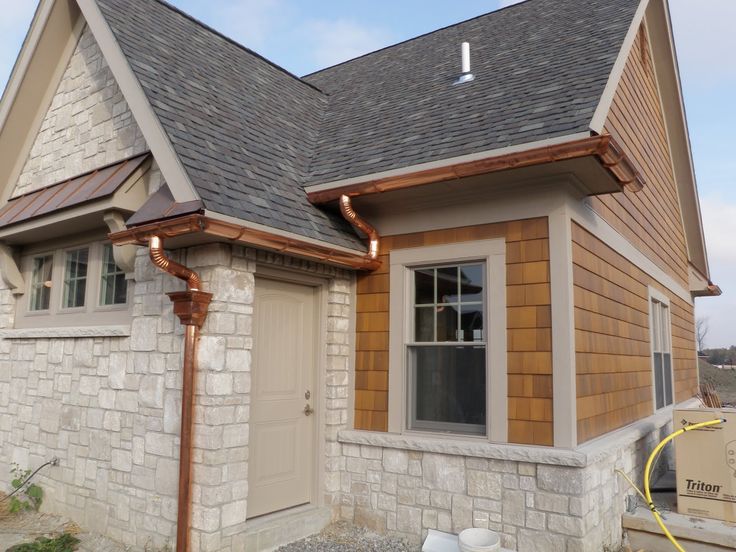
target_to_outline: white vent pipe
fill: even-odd
[[[470,62],[470,46],[469,42],[463,42],[461,45],[461,65],[462,73],[458,79],[452,84],[460,84],[474,80],[475,76],[471,73]]]

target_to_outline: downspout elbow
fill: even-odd
[[[366,258],[366,269],[371,270],[376,270],[381,264],[378,258],[379,254],[380,241],[380,237],[376,229],[356,213],[352,206],[351,198],[347,195],[340,196],[340,210],[343,217],[352,225],[367,235],[369,242],[369,249]]]
[[[163,240],[157,236],[152,236],[149,240],[149,252],[151,260],[155,266],[177,278],[186,281],[188,291],[201,291],[201,280],[198,274],[190,269],[168,258],[165,254],[163,247]]]

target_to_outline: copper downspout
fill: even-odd
[[[367,235],[369,242],[369,248],[367,256],[375,265],[372,269],[377,269],[380,265],[378,258],[379,253],[380,237],[375,228],[357,214],[353,208],[351,198],[347,195],[340,196],[340,210],[343,217],[355,227]]]
[[[192,451],[193,415],[195,380],[197,369],[197,349],[201,327],[204,322],[212,295],[201,291],[201,279],[197,273],[165,256],[163,248],[163,240],[157,236],[151,236],[149,240],[149,251],[152,262],[163,271],[185,281],[187,285],[187,291],[167,293],[174,305],[174,312],[185,327],[184,354],[182,372],[182,402],[180,440],[179,479],[177,527],[177,552],[188,552],[190,548]]]

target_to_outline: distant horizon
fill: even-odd
[[[736,35],[731,28],[731,22],[736,21],[736,3],[732,0],[670,0],[674,32],[707,244],[713,281],[725,291],[721,298],[699,298],[696,302],[696,316],[708,319],[711,330],[705,343],[709,349],[736,344],[736,327],[730,314],[736,312],[736,247],[732,244],[736,233],[736,198],[732,181],[736,172],[736,159],[730,150],[731,129],[736,127],[736,111],[731,107],[732,90],[736,89],[736,63],[724,63],[718,52],[736,52]],[[303,2],[291,0],[169,0],[172,4],[296,75],[304,75],[393,44],[517,3],[513,0],[467,0],[463,2],[406,0],[402,2],[380,0],[370,3],[347,3],[330,0]],[[35,1],[0,0],[0,83],[3,89],[19,51],[36,6]]]

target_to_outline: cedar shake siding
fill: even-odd
[[[388,420],[389,314],[389,254],[391,250],[505,237],[506,247],[508,370],[508,428],[509,442],[552,446],[552,387],[551,320],[548,223],[546,218],[535,219],[384,237],[381,243],[382,267],[374,273],[357,275],[357,317],[355,399],[355,429],[387,431]]]
[[[605,131],[617,139],[629,157],[639,164],[646,183],[644,189],[637,193],[625,192],[591,198],[591,204],[595,211],[661,268],[673,277],[684,287],[688,287],[688,258],[680,207],[665,123],[651,54],[646,26],[642,25],[628,59],[605,125]]]
[[[574,277],[576,366],[578,439],[581,443],[650,415],[654,409],[653,402],[648,285],[669,297],[672,329],[672,351],[675,403],[688,399],[697,392],[697,377],[693,306],[670,292],[604,243],[574,223],[572,228]]]

